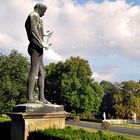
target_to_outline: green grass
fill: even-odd
[[[136,136],[128,135],[129,134],[116,133],[104,130],[103,131],[103,132],[109,135],[114,135],[112,136],[121,135],[126,137],[130,140],[140,140],[140,137]],[[97,129],[93,129],[82,127],[77,126],[75,125],[76,126],[70,125],[66,125],[69,126],[70,126],[76,129],[82,128],[87,131],[92,131],[90,132],[94,131],[92,132],[98,132],[98,130]],[[96,124],[96,123],[95,122],[95,124]]]
[[[6,115],[2,115],[4,114],[0,115],[0,122],[8,122],[12,120]]]
[[[140,124],[125,124],[119,125],[115,124],[117,125],[111,125],[113,126],[117,126],[125,128],[131,128],[136,129],[140,129]]]
[[[136,129],[140,129],[140,124],[115,124],[111,126],[117,126],[125,128],[129,128]],[[86,123],[91,123],[95,125],[98,124],[102,125],[100,124],[102,123],[93,122],[85,122]],[[82,121],[83,123],[84,123],[84,121]]]
[[[111,126],[117,126],[127,128],[131,128],[140,129],[140,124],[115,124]],[[100,124],[102,123],[98,123],[92,122],[92,124]]]
[[[4,137],[4,140],[8,140],[10,140],[11,126],[11,120],[8,116],[4,115],[0,115],[0,139],[2,139],[3,140]],[[6,136],[5,134],[6,132]]]

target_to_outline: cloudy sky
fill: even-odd
[[[71,56],[80,56],[80,57],[88,60],[92,70],[94,79],[97,81],[106,80],[114,82],[119,82],[129,80],[133,80],[140,81],[140,0],[126,0],[128,1],[120,0],[114,1],[104,0],[106,1],[98,0],[5,0],[1,0],[0,9],[0,53],[9,54],[11,49],[16,49],[16,50],[29,58],[27,51],[28,42],[24,26],[25,21],[28,15],[33,9],[34,5],[38,2],[44,3],[49,7],[43,18],[44,26],[44,31],[50,30],[54,32],[52,37],[50,40],[53,44],[49,50],[44,52],[44,64],[46,65],[51,62],[63,61]]]

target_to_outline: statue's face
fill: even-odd
[[[42,8],[43,9],[39,9],[39,12],[38,10],[40,17],[44,16],[44,14],[46,11],[46,9]]]

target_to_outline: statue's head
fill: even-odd
[[[47,8],[47,6],[41,3],[37,3],[34,7],[34,10],[38,13],[40,17],[44,16],[44,14]]]

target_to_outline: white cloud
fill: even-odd
[[[64,60],[63,57],[58,54],[53,50],[52,49],[48,49],[46,52],[44,49],[44,56],[47,62],[48,60],[51,61],[55,61],[53,62],[62,61]]]
[[[15,43],[16,40],[7,34],[5,33],[0,33],[0,42],[1,46],[4,46],[9,47],[9,44],[11,44]]]
[[[132,6],[128,4],[123,1],[119,1],[113,2],[106,1],[100,4],[94,3],[95,2],[90,2],[84,5],[76,5],[70,0],[55,0],[51,1],[46,1],[46,4],[49,6],[47,16],[49,17],[45,19],[46,23],[48,22],[48,28],[55,31],[53,39],[54,44],[56,51],[60,52],[66,52],[65,54],[66,56],[77,55],[100,55],[111,56],[117,52],[121,52],[117,55],[128,55],[131,57],[140,57],[140,49],[138,49],[138,45],[140,42],[139,35],[140,37],[139,18],[140,12],[140,8],[136,6]],[[133,52],[129,50],[131,50],[133,45]]]
[[[92,78],[96,81],[101,82],[103,80],[110,81],[114,81],[115,77],[116,76],[112,73],[102,73],[100,74],[96,72],[95,71],[92,75]]]
[[[51,49],[47,52],[45,52],[44,57],[45,61],[57,61],[62,60],[71,56],[80,56],[85,58],[96,57],[104,56],[108,60],[113,57],[120,58],[125,56],[130,59],[134,57],[138,64],[140,57],[140,27],[139,29],[140,21],[140,7],[136,6],[132,6],[124,1],[114,1],[116,2],[105,1],[102,3],[89,2],[83,5],[74,4],[73,0],[44,0],[43,2],[48,6],[48,10],[43,18],[45,30],[50,30],[55,31],[50,41],[54,44]],[[0,50],[6,49],[8,50],[15,49],[19,50],[23,54],[27,55],[28,40],[26,34],[24,27],[24,23],[26,19],[28,14],[32,11],[34,6],[36,2],[35,0],[6,0],[0,6],[0,13],[1,11],[0,20],[1,24],[0,29]],[[104,74],[103,69],[101,73],[96,75],[100,80],[100,75],[106,79],[111,79],[116,78],[114,74],[110,74],[110,72]],[[114,71],[111,72],[114,73]]]

